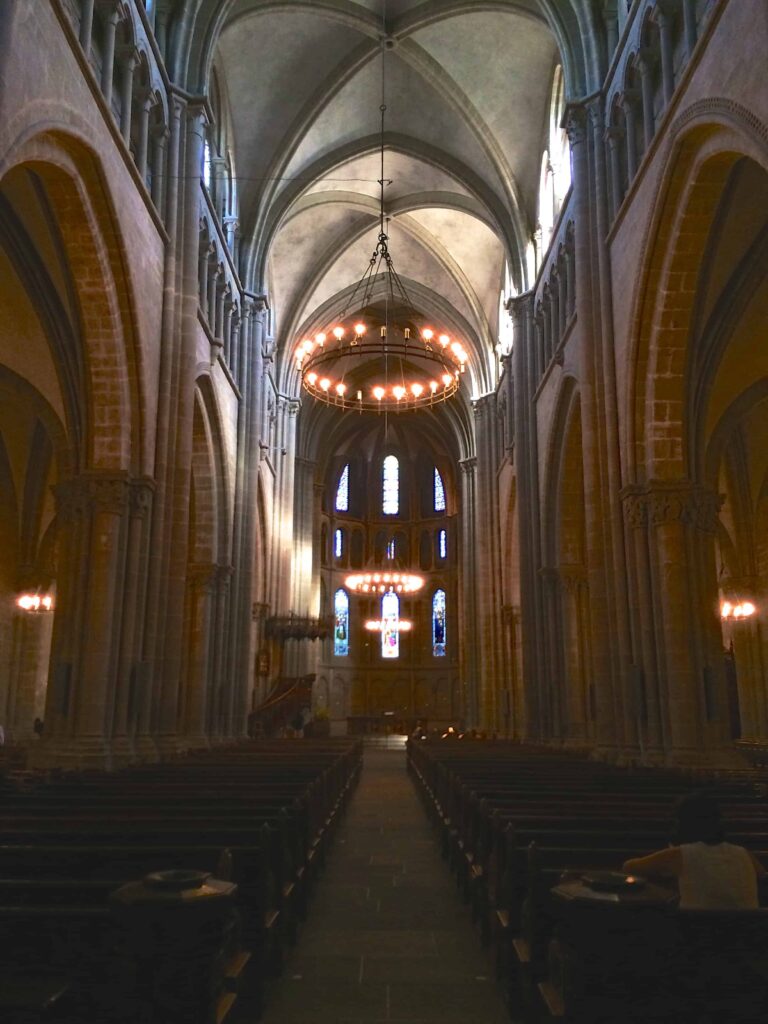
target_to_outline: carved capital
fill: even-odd
[[[719,520],[719,511],[724,499],[714,491],[687,481],[652,481],[646,485],[625,489],[622,495],[625,518],[629,526],[636,528],[649,524],[655,527],[677,522],[689,525],[702,532],[711,533],[716,532]]]
[[[53,489],[58,515],[64,520],[89,513],[109,513],[117,515],[123,514],[129,509],[131,484],[127,473],[89,473],[55,485]]]
[[[565,112],[564,122],[563,126],[568,136],[569,141],[571,148],[584,142],[587,136],[587,112],[584,106],[579,104],[569,104]]]
[[[155,487],[154,481],[149,478],[142,478],[131,481],[130,488],[130,513],[132,517],[144,519],[147,518],[152,506]]]

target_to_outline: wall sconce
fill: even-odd
[[[726,601],[721,604],[721,619],[725,621],[730,620],[738,620],[747,618],[755,614],[757,609],[753,603],[749,601],[740,601],[734,602]]]
[[[18,596],[16,603],[17,607],[26,612],[33,613],[49,612],[53,610],[54,606],[54,600],[52,594],[25,593]]]

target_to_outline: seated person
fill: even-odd
[[[713,798],[703,793],[691,793],[679,802],[676,812],[675,844],[644,857],[629,859],[622,865],[625,872],[642,876],[675,877],[678,881],[681,909],[729,910],[758,908],[757,880],[766,876],[766,872],[758,860],[746,849],[726,842],[719,807]]]

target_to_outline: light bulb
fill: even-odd
[[[330,388],[331,382],[328,378],[322,378],[319,383],[319,385],[322,390],[327,392]]]
[[[444,348],[448,345],[450,340],[448,334],[441,334],[438,339],[442,347]]]
[[[326,336],[322,331],[315,336],[315,340],[318,345],[323,346],[326,339]]]
[[[343,396],[346,390],[346,385],[342,383],[338,383],[335,388],[336,391],[339,396]]]
[[[366,328],[364,323],[358,323],[354,325],[355,334],[359,336],[365,333]]]
[[[312,351],[314,347],[314,342],[309,339],[304,339],[302,343],[303,349],[308,353]]]
[[[438,385],[437,381],[432,380],[429,385],[431,393],[433,394],[437,391]]]
[[[53,603],[53,598],[49,595],[47,595],[42,598],[42,604],[45,610],[49,611],[52,607]]]
[[[338,326],[333,329],[333,334],[338,341],[343,337],[344,333],[344,327]]]
[[[307,375],[307,380],[310,385],[314,386],[317,381],[317,373],[312,372]]]
[[[402,400],[406,392],[405,388],[399,385],[393,387],[393,393],[398,402],[399,401]]]
[[[722,604],[721,609],[721,615],[723,618],[727,618],[731,616],[733,609],[733,605],[727,601]]]
[[[413,383],[411,386],[411,391],[415,398],[418,398],[422,393],[424,389],[420,383]]]
[[[451,384],[452,378],[449,374],[444,374],[442,377],[442,381],[445,387],[447,387]]]
[[[427,341],[431,340],[434,332],[429,328],[424,328],[422,331],[422,337]]]
[[[743,616],[750,616],[755,613],[756,609],[753,603],[748,601],[743,603]]]
[[[379,401],[383,399],[385,392],[384,388],[380,386],[376,386],[373,390],[373,394],[375,398]]]
[[[450,347],[452,352],[458,357],[462,349],[461,345],[457,342],[453,342]]]

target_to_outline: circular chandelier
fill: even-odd
[[[389,591],[408,594],[419,590],[424,584],[423,578],[414,574],[394,572],[395,573],[387,572],[383,573],[375,573],[355,574],[345,577],[345,585],[350,591],[361,594],[376,593],[382,594]]]
[[[453,396],[458,390],[469,357],[461,342],[446,331],[427,324],[415,308],[394,266],[385,228],[384,125],[386,106],[384,99],[384,55],[388,49],[386,35],[382,45],[382,90],[380,138],[380,202],[378,239],[367,268],[342,307],[319,331],[296,340],[295,358],[303,389],[314,398],[341,409],[372,412],[427,409]],[[384,305],[383,314],[371,306],[376,286],[383,279]]]

